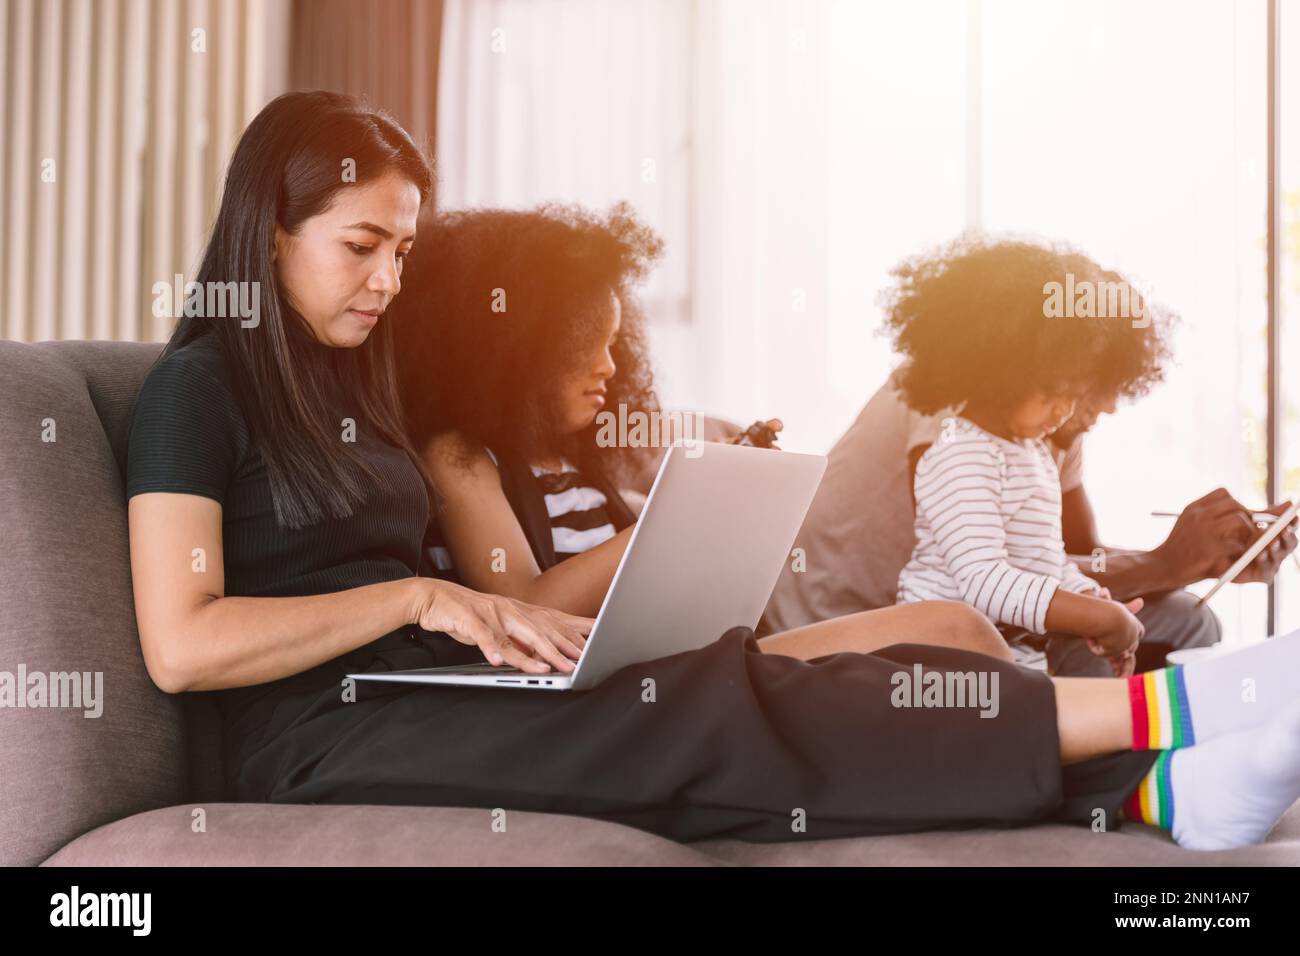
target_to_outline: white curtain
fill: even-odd
[[[180,272],[191,278],[217,204],[227,162],[241,130],[266,101],[286,88],[289,0],[6,0],[0,15],[0,229],[0,334],[19,341],[63,338],[160,339],[169,332],[172,320],[152,317],[150,288]]]
[[[480,205],[523,207],[549,200],[577,202],[600,210],[623,198],[631,202],[646,221],[671,240],[667,255],[646,293],[660,319],[683,319],[687,310],[689,253],[688,30],[690,4],[637,0],[450,0],[445,4],[439,83],[437,154],[439,207],[452,208]]]
[[[875,296],[888,266],[906,252],[961,230],[965,211],[965,0],[950,0],[916,9],[827,0],[447,0],[440,84],[438,155],[442,206],[525,205],[557,198],[600,207],[625,197],[667,239],[667,257],[647,292],[661,393],[667,402],[744,421],[776,414],[786,420],[786,447],[825,450],[889,367],[887,349],[871,337]]]

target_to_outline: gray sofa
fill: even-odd
[[[685,846],[635,829],[585,818],[510,812],[505,833],[494,832],[488,811],[462,808],[239,804],[222,801],[214,703],[204,694],[170,696],[153,686],[142,663],[133,614],[122,476],[126,433],[134,396],[159,346],[133,343],[71,342],[21,344],[0,340],[0,672],[102,672],[103,714],[92,719],[73,709],[0,707],[0,865],[99,865],[640,864],[965,864],[1294,865],[1300,862],[1300,812],[1294,809],[1263,846],[1208,855],[1181,850],[1155,829],[1130,825],[1112,834],[1056,825],[1008,831],[978,830],[819,841],[814,833],[792,843],[761,845],[719,840]]]

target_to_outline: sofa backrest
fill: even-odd
[[[28,344],[0,340],[0,865],[36,865],[83,832],[134,813],[180,802],[188,791],[183,699],[158,691],[145,670],[136,630],[131,587],[123,473],[129,420],[139,386],[161,348],[158,344],[72,341]]]

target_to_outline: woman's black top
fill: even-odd
[[[392,483],[392,493],[376,487],[348,518],[327,518],[296,531],[277,524],[267,471],[236,398],[221,350],[213,337],[207,334],[168,355],[151,369],[139,393],[130,429],[127,464],[126,497],[152,492],[196,494],[216,500],[222,507],[222,555],[206,555],[207,564],[224,559],[226,596],[284,597],[322,594],[415,576],[420,567],[422,541],[429,518],[428,495],[418,469],[406,452],[375,437],[336,392],[330,420],[343,432],[343,417],[356,418],[355,449]],[[217,692],[226,728],[238,735],[255,734],[266,726],[262,704],[271,707],[278,682]],[[412,626],[389,634],[338,659],[346,667],[367,661],[384,649],[445,637]],[[175,559],[192,566],[194,559],[188,549]],[[335,681],[341,669],[336,663],[328,678]]]

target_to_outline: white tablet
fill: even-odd
[[[1266,528],[1263,533],[1219,579],[1209,592],[1198,601],[1198,606],[1205,604],[1227,583],[1232,581],[1287,527],[1300,512],[1300,501],[1297,501],[1275,521]]]

